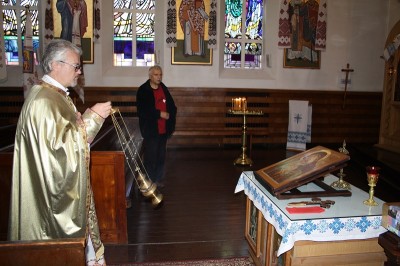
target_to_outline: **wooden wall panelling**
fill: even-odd
[[[246,119],[253,144],[286,143],[288,120],[288,100],[308,100],[313,106],[312,143],[342,143],[345,138],[348,143],[378,143],[382,96],[382,92],[347,92],[346,107],[342,110],[343,100],[343,92],[339,91],[282,90],[240,88],[236,89],[222,88],[190,88],[174,87],[170,89],[178,108],[177,121],[177,131],[169,141],[169,146],[219,145],[230,144],[241,145],[242,117],[227,114],[227,110],[231,107],[231,99],[234,97],[247,96],[249,110],[260,110],[264,112],[264,116],[250,116]],[[100,101],[112,100],[114,107],[119,108],[124,117],[136,117],[136,88],[104,87],[87,87],[85,91],[85,103],[83,103],[75,96],[77,108],[82,112],[87,108]],[[19,107],[3,109],[5,103],[1,99],[3,111],[10,112],[4,116],[16,111]],[[18,117],[14,117],[9,119],[15,121]]]
[[[183,145],[191,143],[191,145],[222,145],[224,142],[224,136],[228,135],[236,137],[239,132],[237,129],[233,134],[231,129],[226,127],[226,114],[227,110],[225,100],[225,92],[222,90],[205,90],[197,88],[171,88],[170,90],[178,109],[176,131],[173,136],[169,141],[169,145],[173,146],[178,145]]]
[[[111,101],[114,108],[118,108],[123,116],[130,117],[136,117],[136,93],[137,89],[133,88],[104,87],[86,87],[85,90],[85,100],[84,104],[74,91],[71,91],[71,96],[76,106],[79,111],[84,112],[88,108],[99,102]]]
[[[178,108],[177,123],[177,130],[172,138],[169,142],[169,145],[182,145],[186,144],[193,145],[199,144],[208,145],[241,144],[241,138],[243,116],[228,114],[228,111],[231,107],[231,98],[245,95],[239,90],[233,90],[213,88],[172,88],[171,92],[177,103]],[[247,116],[247,127],[248,131],[253,130],[254,125],[261,125],[260,121],[260,117],[254,116]],[[195,106],[195,109],[187,109],[187,106]],[[255,100],[249,108],[254,108]],[[246,95],[249,99],[252,95]],[[255,129],[253,131],[259,131],[259,128]],[[265,135],[265,128],[263,132]]]
[[[340,139],[345,139],[351,142],[362,143],[375,143],[379,126],[380,107],[381,93],[361,93],[349,92],[347,95],[346,107],[342,110],[343,97],[343,93],[339,92],[289,91],[291,92],[279,92],[275,91],[270,93],[268,99],[271,108],[270,113],[271,122],[268,127],[278,129],[272,142],[286,142],[288,118],[288,102],[290,99],[301,100],[308,100],[313,107],[312,124],[312,143],[329,143],[336,142],[341,143]]]
[[[19,116],[20,111],[24,101],[23,95],[23,91],[22,87],[18,88],[19,87],[14,87],[8,88],[4,87],[0,87],[0,126],[8,125],[12,124],[16,124]]]
[[[13,145],[15,140],[16,124],[10,124],[12,125],[7,125],[1,126],[0,124],[0,152],[6,151],[13,150]]]

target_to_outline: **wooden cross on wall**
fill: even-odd
[[[345,107],[346,101],[347,87],[349,80],[349,74],[350,72],[354,72],[354,69],[350,69],[349,67],[349,63],[348,62],[346,68],[341,70],[342,72],[346,72],[345,81],[345,89],[343,98],[342,109],[346,108]]]

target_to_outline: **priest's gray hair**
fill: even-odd
[[[154,65],[156,66],[153,66],[149,68],[149,73],[148,71],[149,74],[149,76],[150,78],[154,70],[158,70],[162,72],[162,68],[158,65]]]
[[[64,56],[67,51],[71,51],[79,55],[79,56],[82,55],[82,51],[79,47],[72,43],[68,41],[61,39],[57,39],[50,42],[45,49],[42,59],[42,67],[45,75],[52,71],[52,65],[51,67],[52,62],[57,61],[65,61],[68,59]]]

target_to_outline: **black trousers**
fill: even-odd
[[[155,137],[147,138],[143,139],[143,163],[145,167],[150,179],[154,182],[160,181],[164,175],[165,162],[166,156],[166,151],[167,135],[159,135]]]

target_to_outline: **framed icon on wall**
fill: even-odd
[[[80,42],[79,46],[81,47],[83,53],[82,56],[83,63],[94,63],[93,46],[93,1],[87,0],[53,0],[52,3],[53,18],[54,32],[54,37],[68,40],[76,44],[76,42]],[[74,12],[79,12],[79,27],[73,28]],[[82,38],[77,37],[78,31],[81,37]]]

